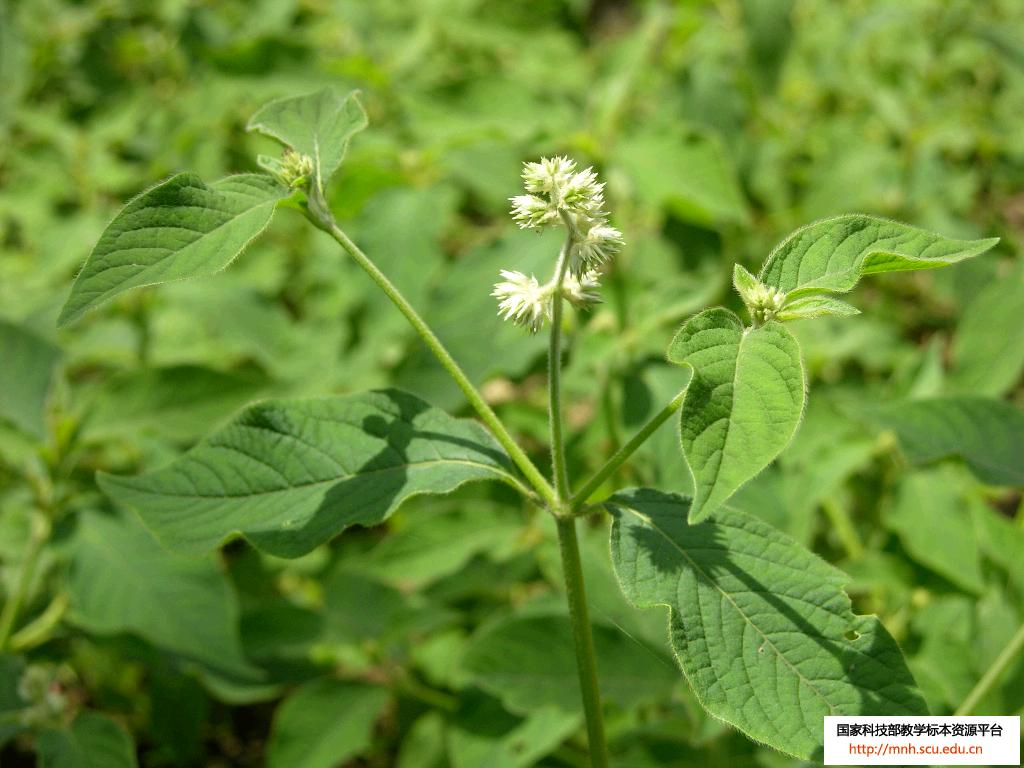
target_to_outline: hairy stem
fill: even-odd
[[[576,519],[571,517],[557,517],[556,520],[576,657],[587,728],[590,757],[592,768],[608,768],[609,764],[604,732],[603,715],[597,673],[596,659],[587,604],[576,530]]]
[[[561,502],[569,497],[569,486],[565,452],[561,403],[561,337],[564,300],[561,291],[567,269],[574,236],[570,229],[560,253],[556,267],[555,288],[553,300],[548,366],[549,402],[549,416],[551,443],[552,470],[557,499]]]
[[[399,310],[459,387],[484,424],[488,427],[539,496],[549,505],[556,505],[556,496],[554,490],[516,441],[439,339],[399,290],[373,262],[339,227],[323,202],[311,194],[307,216],[313,224],[327,233],[348,253],[381,289]]]
[[[1024,625],[1022,625],[1004,648],[999,655],[965,699],[955,713],[956,716],[962,716],[969,715],[983,698],[987,695],[1016,657],[1024,648]]]
[[[14,590],[5,603],[0,616],[0,652],[6,651],[23,604],[28,595],[40,553],[50,534],[51,526],[48,519],[42,514],[32,520],[32,528],[21,563]]]
[[[660,411],[654,416],[626,443],[617,450],[606,462],[572,497],[569,504],[570,511],[574,514],[582,509],[590,497],[601,485],[610,476],[670,417],[681,407],[686,392],[684,388]]]

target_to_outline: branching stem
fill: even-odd
[[[314,225],[327,233],[344,249],[381,289],[399,310],[459,387],[478,416],[491,431],[530,484],[544,502],[553,507],[557,503],[554,490],[513,437],[436,335],[399,290],[365,253],[342,231],[323,202],[314,192],[310,197],[306,215]]]

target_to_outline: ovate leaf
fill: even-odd
[[[80,714],[69,728],[45,730],[38,735],[37,746],[40,768],[136,768],[137,764],[134,745],[128,733],[114,721],[96,712],[87,711]]]
[[[286,98],[269,103],[252,116],[247,127],[276,139],[297,152],[313,159],[318,175],[318,185],[321,189],[341,164],[352,136],[367,126],[367,117],[355,91],[342,97],[328,87],[308,95]]]
[[[336,768],[362,752],[370,745],[373,727],[388,702],[389,694],[385,688],[322,678],[303,685],[282,703],[275,714],[267,749],[267,768]]]
[[[612,559],[624,593],[637,607],[668,606],[671,638],[682,671],[705,709],[757,740],[805,760],[821,759],[823,715],[924,715],[928,712],[896,643],[875,616],[855,616],[843,587],[847,577],[778,531],[746,514],[722,510],[711,523],[687,524],[689,499],[648,489],[638,489],[617,494],[607,505],[614,517],[611,539]]]
[[[0,360],[4,361],[0,369],[0,420],[9,421],[34,437],[42,437],[44,430],[44,410],[55,367],[60,358],[60,350],[43,339],[17,325],[0,320]]]
[[[269,226],[276,204],[289,193],[269,176],[252,174],[230,176],[208,186],[195,174],[181,173],[140,194],[122,209],[104,231],[74,283],[69,297],[58,319],[58,325],[66,325],[97,305],[131,288],[213,274],[225,268],[256,237]]]
[[[147,525],[168,548],[189,551],[206,551],[239,534],[265,552],[286,557],[299,557],[353,524],[373,525],[382,521],[408,497],[424,493],[446,493],[471,480],[495,479],[513,482],[511,463],[491,435],[476,422],[454,418],[411,395],[391,390],[320,399],[268,401],[248,408],[224,428],[164,468],[135,477],[99,475],[100,487],[115,500],[137,510]]]
[[[871,423],[894,432],[907,459],[914,464],[926,464],[949,458],[961,458],[983,482],[998,485],[1024,485],[1024,412],[1004,401],[975,397],[945,397],[888,404],[863,410],[863,416]]]
[[[746,328],[732,312],[718,307],[695,316],[685,323],[671,343],[668,354],[670,362],[691,367],[694,372],[681,408],[681,445],[694,480],[695,496],[690,518],[694,523],[714,513],[732,494],[769,464],[791,440],[799,423],[805,399],[804,375],[798,344],[786,328],[773,321],[757,328]]]
[[[214,556],[186,557],[165,551],[136,519],[88,512],[80,515],[72,543],[68,581],[72,623],[98,634],[132,633],[169,652],[222,673],[246,679],[256,679],[260,673],[245,661],[237,628],[239,608],[228,578]]]
[[[779,244],[768,257],[759,275],[760,282],[794,296],[793,291],[812,293],[827,291],[841,293],[851,290],[864,274],[937,268],[978,255],[990,249],[998,242],[997,238],[970,241],[951,239],[894,221],[860,214],[849,214],[821,220],[797,230]]]

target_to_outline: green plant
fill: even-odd
[[[565,302],[582,309],[598,301],[598,271],[623,246],[622,234],[607,224],[602,183],[563,157],[526,164],[526,195],[513,198],[513,214],[524,228],[565,227],[565,238],[548,283],[508,270],[495,288],[501,314],[535,332],[550,324],[548,381],[551,482],[547,479],[405,296],[336,223],[326,199],[326,186],[343,161],[350,139],[368,124],[358,98],[325,91],[274,102],[255,114],[249,127],[285,144],[283,158],[259,158],[269,175],[242,174],[208,185],[192,174],[178,174],[136,197],[112,220],[76,280],[59,320],[67,325],[95,306],[131,288],[212,274],[224,268],[267,228],[277,208],[294,208],[341,246],[397,307],[458,386],[482,424],[453,417],[412,395],[391,389],[322,399],[268,400],[248,408],[222,429],[164,468],[133,477],[100,474],[99,485],[108,496],[135,511],[165,547],[187,553],[206,553],[240,534],[259,550],[280,557],[299,558],[350,526],[384,522],[408,497],[446,493],[470,481],[496,480],[555,517],[592,766],[608,766],[594,643],[607,641],[591,630],[576,519],[609,511],[614,518],[610,550],[618,584],[635,607],[668,606],[672,650],[695,695],[707,711],[761,742],[800,758],[814,759],[820,751],[822,714],[922,714],[928,711],[897,645],[877,617],[856,615],[843,588],[847,577],[766,523],[728,505],[732,496],[787,448],[806,410],[805,375],[799,346],[786,321],[859,312],[835,296],[851,291],[864,275],[941,267],[984,253],[998,241],[949,239],[893,221],[862,215],[832,217],[797,230],[772,251],[756,277],[737,264],[733,283],[750,316],[750,326],[727,308],[708,309],[686,320],[668,347],[668,360],[678,367],[678,393],[574,491],[567,469],[561,386]],[[644,488],[621,490],[613,480],[627,461],[659,427],[678,413],[682,453],[692,480],[693,497]],[[514,632],[481,642],[468,662],[486,678],[514,646]],[[0,647],[7,645],[19,608],[16,594],[0,623]],[[108,543],[130,535],[96,519],[97,536]],[[564,697],[564,691],[506,691],[507,696]],[[338,694],[372,711],[361,688]],[[521,642],[540,641],[544,630],[520,626]],[[325,760],[337,760],[339,745],[328,744]],[[25,580],[30,578],[34,558],[25,558]],[[47,524],[39,525],[39,547],[48,535]]]

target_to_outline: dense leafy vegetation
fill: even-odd
[[[0,0],[0,587],[0,759],[4,766],[393,766],[780,765],[819,760],[823,713],[1019,713],[1024,707],[1024,323],[1024,145],[1024,12],[1016,2],[762,0],[684,3],[276,0],[207,4]]]

